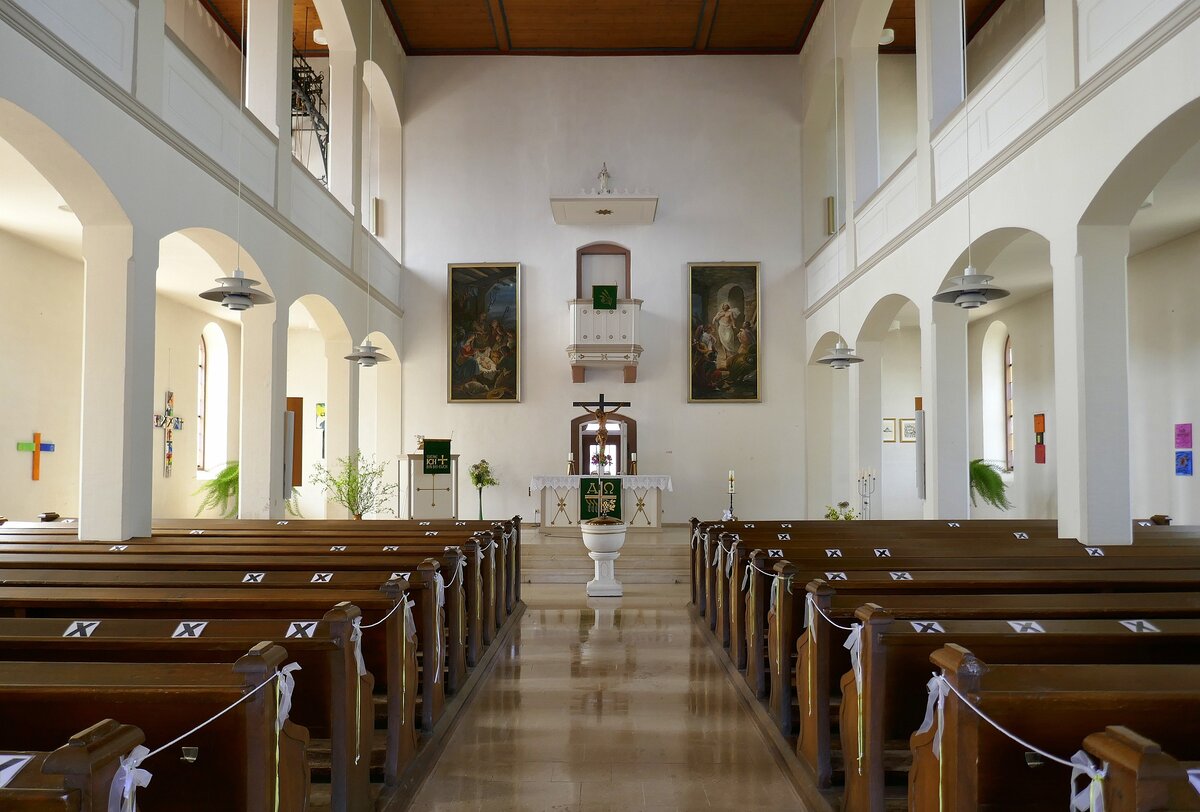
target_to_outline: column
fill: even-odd
[[[81,439],[80,537],[107,541],[150,535],[152,496],[151,474],[155,308],[155,283],[159,246],[157,238],[134,234],[130,225],[84,227],[83,252],[85,263]]]
[[[1132,519],[1130,477],[1127,288],[1128,226],[1080,226],[1076,240],[1062,239],[1051,241],[1054,296],[1056,437],[1050,439],[1058,442],[1058,481],[1059,535],[1093,545],[1132,544]]]
[[[922,382],[926,415],[925,430],[926,496],[924,514],[926,518],[964,519],[969,517],[969,468],[967,326],[968,312],[953,305],[932,303],[922,310]]]
[[[876,491],[870,496],[872,518],[883,518],[883,492],[886,484],[882,476],[882,443],[880,431],[882,415],[882,343],[877,341],[859,341],[855,352],[865,360],[853,367],[852,376],[851,404],[857,404],[857,467],[851,476],[863,469],[873,470],[876,474]],[[859,496],[856,491],[850,502],[857,505]]]
[[[917,0],[918,81],[926,86],[929,105],[928,109],[930,130],[937,130],[949,117],[965,98],[964,71],[965,53],[963,37],[963,0]],[[921,71],[920,55],[923,50],[926,57],[925,72]]]
[[[327,378],[327,400],[326,465],[337,472],[341,459],[350,457],[358,448],[359,400],[359,365],[344,359],[353,349],[349,339],[339,338],[326,340]],[[350,518],[345,508],[332,502],[326,502],[326,518]]]
[[[878,45],[870,47],[853,47],[847,65],[846,86],[846,127],[850,142],[849,158],[847,168],[849,175],[848,186],[854,192],[853,207],[856,211],[880,187],[880,172],[878,102]]]
[[[261,123],[277,136],[281,134],[279,117],[281,78],[287,78],[287,89],[283,94],[290,106],[290,68],[292,56],[292,5],[278,0],[256,0],[247,6],[246,43],[246,108],[258,118]]]
[[[164,101],[164,68],[166,32],[165,21],[165,0],[140,0],[136,16],[135,41],[134,96],[153,112],[161,115]]]
[[[330,50],[329,108],[330,142],[328,165],[329,191],[350,211],[357,211],[360,196],[361,180],[358,168],[361,137],[361,121],[362,71],[354,50]]]
[[[288,310],[277,304],[256,307],[241,314],[242,346],[239,499],[239,518],[282,518],[284,514],[284,471],[288,325]]]

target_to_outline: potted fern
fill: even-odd
[[[395,513],[388,503],[398,488],[397,484],[384,481],[385,464],[376,461],[373,457],[367,461],[359,450],[349,456],[338,459],[336,474],[321,463],[317,463],[310,481],[324,490],[328,500],[344,506],[355,519],[362,519],[365,513]]]
[[[971,500],[973,506],[977,505],[977,499],[981,499],[986,503],[1000,510],[1010,510],[1013,506],[1007,495],[1007,484],[1002,477],[1002,467],[997,463],[984,461],[983,459],[972,459],[970,463],[969,471]]]
[[[500,484],[494,476],[486,459],[481,459],[479,462],[471,466],[468,472],[472,485],[477,489],[479,496],[479,519],[483,520],[482,501],[482,492],[485,487],[496,486]]]
[[[195,514],[197,516],[209,510],[217,510],[221,518],[228,519],[238,518],[240,471],[239,461],[230,461],[214,478],[205,481],[197,491],[195,495],[204,495]],[[291,497],[284,503],[288,515],[302,518],[298,502],[298,489],[293,489]]]

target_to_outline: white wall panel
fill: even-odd
[[[1079,39],[1078,57],[1081,83],[1091,77],[1172,11],[1182,4],[1185,0],[1077,0]]]
[[[291,220],[343,263],[351,265],[353,226],[351,216],[323,186],[302,167],[292,162],[292,205]]]
[[[106,74],[125,90],[132,91],[136,17],[136,7],[127,0],[15,0],[15,2],[72,48]]]
[[[868,203],[856,216],[856,255],[860,264],[866,261],[915,220],[920,210],[917,191],[918,173],[917,162],[911,159]]]

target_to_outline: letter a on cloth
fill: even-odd
[[[119,766],[111,783],[108,805],[108,812],[137,812],[136,796],[136,788],[149,786],[152,774],[138,765],[151,753],[145,746],[138,745],[126,756],[119,758]]]
[[[1106,773],[1106,767],[1095,768],[1090,758],[1083,750],[1079,750],[1071,757],[1070,762],[1074,765],[1071,776],[1071,812],[1104,812],[1104,789],[1103,784]],[[1081,790],[1077,791],[1078,784],[1076,780],[1081,777],[1089,778],[1088,785]]]

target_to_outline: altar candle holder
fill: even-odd
[[[863,520],[869,520],[871,516],[871,498],[876,489],[876,478],[874,472],[868,469],[860,472],[858,480],[858,490],[860,497],[860,509]]]

